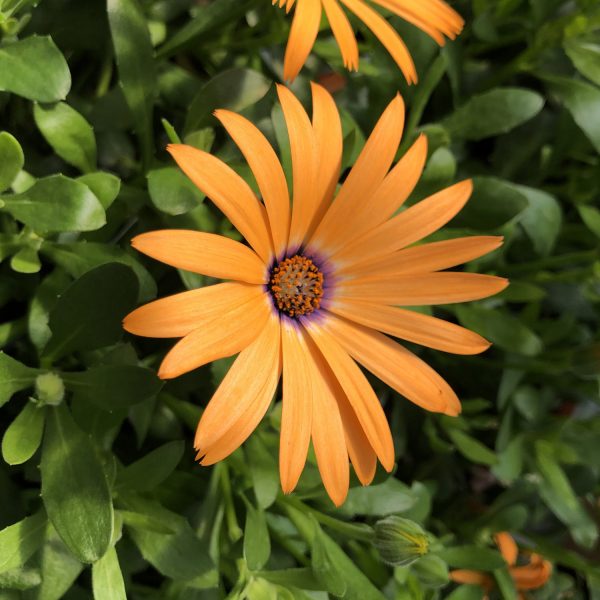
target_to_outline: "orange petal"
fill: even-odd
[[[534,563],[532,559],[532,564],[518,567],[510,567],[510,573],[518,590],[530,590],[540,588],[546,584],[552,573],[552,566],[548,561],[544,560]]]
[[[319,225],[309,244],[317,250],[325,250],[329,253],[342,246],[354,233],[354,224],[360,222],[363,206],[368,204],[368,199],[379,186],[390,168],[401,138],[404,122],[404,102],[398,94],[390,103],[381,116],[334,201]]]
[[[252,171],[261,193],[266,208],[276,255],[280,255],[287,244],[288,238],[290,218],[289,196],[286,179],[282,167],[272,146],[258,128],[241,115],[227,110],[218,110],[214,113],[240,149]]]
[[[335,261],[342,265],[350,263],[358,264],[374,258],[383,256],[420,240],[443,226],[461,210],[472,193],[472,180],[466,180],[443,190],[431,196],[412,206],[393,218],[356,239],[335,254]]]
[[[310,367],[307,373],[314,387],[313,402],[312,439],[318,466],[326,491],[335,505],[340,506],[345,501],[349,487],[349,475],[348,452],[346,445],[344,429],[336,398],[339,387],[319,350],[307,339],[310,352]]]
[[[310,237],[322,219],[332,201],[340,175],[343,147],[342,126],[338,110],[332,97],[323,86],[311,82],[313,106],[313,117],[312,121],[317,147],[317,162],[318,166],[317,179],[317,205],[306,236]]]
[[[218,359],[230,356],[239,352],[249,345],[258,335],[272,312],[270,300],[264,295],[248,302],[202,325],[181,339],[167,354],[163,360],[157,375],[162,379],[170,379],[191,371],[203,365]]]
[[[256,427],[266,412],[275,392],[281,371],[280,331],[279,318],[274,316],[269,319],[256,340],[240,353],[207,406],[199,422],[194,442],[194,446],[203,465],[213,464],[228,455],[240,446]]]
[[[360,369],[336,340],[337,332],[332,335],[313,320],[307,327],[307,331],[320,350],[347,397],[360,423],[369,442],[385,469],[390,472],[393,467],[395,457],[392,436],[384,413],[378,398]],[[328,315],[327,321],[331,320]]]
[[[284,80],[292,82],[295,79],[305,62],[314,44],[318,33],[321,17],[321,0],[298,0],[295,11],[285,53],[284,62]]]
[[[408,399],[426,410],[448,414],[454,416],[460,413],[460,402],[453,391],[444,380],[427,364],[408,350],[381,333],[330,315],[326,323],[326,329],[352,357],[379,378]]]
[[[176,144],[169,144],[167,148],[179,166],[198,188],[206,194],[220,209],[247,240],[264,262],[268,263],[272,255],[272,247],[266,214],[264,209],[246,182],[228,166],[216,157],[188,145]]]
[[[486,589],[490,589],[494,586],[492,578],[483,572],[468,570],[454,570],[449,573],[451,580],[457,583],[463,584],[478,585]]]
[[[283,397],[280,441],[279,464],[282,491],[286,494],[291,493],[295,487],[304,467],[310,441],[312,425],[314,386],[312,377],[306,377],[311,368],[311,362],[303,328],[284,321],[281,327],[283,370]]]
[[[180,269],[214,277],[259,284],[267,282],[266,266],[253,250],[242,244],[224,236],[201,232],[184,230],[160,230],[137,235],[131,242],[132,246],[141,252],[157,260]]]
[[[313,128],[309,118],[298,99],[284,86],[278,84],[277,91],[287,128],[290,143],[293,177],[293,198],[292,215],[288,247],[292,248],[299,247],[302,243],[314,216],[317,206],[317,148]]]
[[[471,236],[410,247],[367,262],[362,262],[356,266],[350,264],[339,270],[338,273],[348,273],[355,277],[362,277],[388,274],[388,277],[411,274],[433,272],[453,267],[480,257],[500,247],[503,242],[503,236]]]
[[[387,276],[359,278],[341,283],[336,290],[336,297],[367,301],[373,303],[406,306],[414,306],[457,303],[482,299],[497,294],[508,286],[508,280],[500,277],[473,273],[455,272],[436,272],[432,273],[401,276],[391,279]]]
[[[224,317],[239,306],[263,296],[264,291],[262,286],[231,282],[227,282],[188,291],[157,300],[138,308],[124,318],[123,325],[126,331],[139,336],[159,338],[172,338],[181,337],[217,318]]]
[[[409,84],[418,82],[418,78],[415,67],[409,52],[404,43],[392,26],[382,17],[365,3],[360,0],[341,0],[373,33],[384,46],[401,70]]]
[[[340,49],[344,65],[347,69],[357,71],[359,64],[359,55],[358,46],[355,35],[348,19],[339,5],[338,0],[322,0],[323,7],[325,11],[334,36]]]
[[[494,537],[501,554],[509,566],[515,565],[518,557],[518,547],[511,535],[506,532],[499,532]]]
[[[437,318],[412,311],[394,307],[377,305],[345,299],[333,303],[329,309],[334,313],[365,326],[417,344],[456,354],[469,355],[481,353],[490,347],[490,343],[479,335],[458,325]]]

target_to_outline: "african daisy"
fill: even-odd
[[[540,555],[535,553],[530,553],[524,561],[518,564],[519,550],[511,535],[504,531],[495,535],[495,540],[501,554],[506,561],[509,573],[514,583],[520,600],[527,600],[525,592],[543,587],[551,576],[552,570],[552,565]],[[495,587],[494,578],[488,574],[480,571],[464,570],[450,571],[450,578],[457,583],[477,585],[483,588],[486,592],[485,600],[487,600],[489,592]]]
[[[227,457],[251,434],[270,406],[281,374],[283,398],[279,460],[282,489],[286,494],[293,490],[303,469],[311,439],[325,488],[336,505],[343,503],[349,487],[349,456],[360,481],[368,485],[374,476],[377,459],[390,472],[395,460],[391,433],[380,402],[357,363],[365,367],[405,397],[428,410],[456,416],[460,410],[459,399],[443,379],[423,361],[387,335],[449,352],[468,355],[484,351],[490,344],[480,336],[454,324],[401,307],[475,300],[497,293],[507,285],[505,278],[462,272],[439,272],[487,253],[501,245],[500,237],[472,237],[411,246],[449,221],[464,205],[473,189],[470,180],[458,183],[393,216],[417,184],[426,159],[427,139],[421,135],[391,170],[404,125],[404,103],[397,95],[383,113],[348,176],[336,194],[342,155],[341,121],[332,97],[320,85],[312,84],[312,121],[291,91],[280,85],[277,90],[288,130],[292,161],[292,203],[282,166],[266,137],[244,117],[222,109],[215,113],[248,162],[262,196],[260,201],[246,182],[218,158],[187,145],[170,145],[168,150],[191,180],[221,209],[246,240],[248,245],[215,234],[181,230],[147,232],[131,240],[135,249],[174,267],[229,281],[177,294],[142,306],[127,316],[123,326],[131,333],[148,337],[182,338],[163,359],[158,376],[171,379],[214,360],[240,353],[202,415],[195,438],[196,457],[207,466]]]
[[[383,45],[398,65],[409,84],[417,82],[418,78],[413,60],[406,46],[398,34],[386,19],[376,12],[369,3],[363,0],[279,0],[279,7],[285,6],[287,13],[296,5],[284,59],[284,78],[289,81],[295,79],[306,60],[315,42],[319,29],[323,9],[340,50],[344,64],[349,70],[357,70],[359,62],[358,44],[353,29],[341,5],[343,5],[370,29]],[[445,36],[453,40],[462,30],[464,23],[463,18],[442,0],[371,0],[377,4],[393,13],[422,30],[431,37],[442,47],[445,43]],[[275,5],[278,0],[271,0]]]

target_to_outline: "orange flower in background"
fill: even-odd
[[[273,5],[279,1],[279,7],[285,7],[288,13],[296,5],[284,59],[284,80],[291,81],[295,79],[312,49],[318,33],[323,10],[339,47],[345,67],[351,70],[358,70],[359,60],[358,46],[355,34],[342,6],[346,8],[367,26],[380,41],[398,65],[409,84],[417,82],[418,78],[412,58],[405,44],[389,22],[374,10],[370,3],[360,0],[272,0]],[[422,30],[431,37],[442,47],[445,43],[445,37],[453,39],[461,32],[464,25],[462,17],[442,0],[372,0],[372,2],[386,9]]]
[[[505,532],[496,534],[495,539],[497,545],[508,566],[509,571],[521,600],[525,600],[528,596],[523,592],[540,588],[546,584],[552,573],[552,565],[537,553],[529,553],[525,564],[517,564],[519,553],[518,547],[511,535]],[[457,583],[479,585],[488,593],[495,587],[494,578],[487,573],[469,570],[455,570],[450,572],[450,578]]]
[[[391,432],[380,403],[357,362],[424,409],[456,416],[460,411],[459,399],[445,381],[422,360],[387,335],[448,352],[476,355],[490,346],[484,338],[457,325],[401,307],[469,301],[493,295],[507,287],[506,279],[477,273],[440,272],[499,248],[503,238],[490,236],[462,238],[415,246],[410,246],[440,228],[461,210],[471,194],[472,184],[468,180],[449,187],[394,216],[419,180],[427,155],[427,140],[422,134],[392,169],[404,126],[404,103],[397,95],[383,113],[350,172],[336,195],[342,157],[342,128],[335,102],[322,86],[312,84],[312,122],[297,98],[283,85],[277,88],[289,135],[292,161],[292,203],[282,165],[264,135],[244,117],[222,109],[215,113],[248,162],[262,196],[262,203],[243,179],[218,158],[187,145],[171,145],[168,149],[184,172],[221,209],[247,241],[248,245],[215,234],[181,230],[154,231],[137,236],[131,243],[137,250],[174,267],[229,281],[177,294],[142,306],[127,316],[123,326],[131,333],[147,337],[182,338],[164,358],[158,374],[163,379],[174,378],[214,360],[240,353],[206,408],[194,437],[198,460],[206,466],[225,458],[242,444],[265,415],[283,374],[283,400],[279,461],[283,492],[292,492],[303,469],[311,439],[326,490],[336,505],[343,503],[349,487],[349,457],[362,484],[371,483],[378,461],[390,472],[395,458]]]

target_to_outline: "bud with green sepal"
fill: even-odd
[[[418,524],[408,519],[393,515],[379,521],[375,525],[375,537],[374,544],[382,560],[387,563],[396,566],[405,566],[409,565],[427,553],[429,549],[429,537],[426,531]]]
[[[47,372],[37,376],[35,382],[36,397],[40,404],[55,406],[61,404],[64,398],[65,390],[64,384],[61,378],[57,373]]]

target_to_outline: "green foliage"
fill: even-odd
[[[325,495],[312,451],[295,493],[283,496],[278,477],[279,400],[239,451],[210,469],[197,465],[192,444],[197,420],[230,364],[228,359],[172,381],[160,382],[155,373],[172,340],[140,339],[123,332],[122,317],[143,302],[214,282],[209,278],[168,268],[132,250],[129,241],[142,232],[167,228],[195,229],[240,238],[216,207],[181,172],[165,150],[167,143],[187,143],[222,158],[257,191],[256,183],[240,153],[211,113],[220,107],[242,113],[259,126],[278,151],[291,184],[290,145],[273,84],[281,81],[283,52],[292,16],[262,0],[89,0],[0,0],[0,436],[0,598],[10,600],[124,600],[324,600],[329,597],[362,600],[482,600],[483,589],[451,582],[452,569],[484,570],[495,582],[494,598],[515,599],[517,591],[492,536],[510,530],[524,551],[537,551],[554,564],[553,578],[530,598],[600,598],[598,558],[600,413],[600,15],[596,0],[457,0],[450,3],[466,18],[465,32],[441,49],[422,33],[390,13],[384,13],[413,54],[421,82],[409,88],[382,47],[360,23],[360,71],[347,73],[325,19],[316,46],[292,89],[309,109],[311,80],[327,84],[332,73],[342,79],[334,97],[343,118],[343,170],[351,167],[382,110],[399,90],[408,108],[399,158],[421,132],[429,139],[426,166],[409,205],[457,181],[473,178],[474,192],[466,207],[432,241],[468,235],[502,235],[504,246],[464,268],[509,277],[511,287],[493,298],[474,303],[432,308],[431,313],[477,331],[494,344],[484,355],[456,356],[423,348],[412,349],[452,384],[464,406],[459,418],[426,413],[372,379],[394,432],[397,469],[390,475],[379,469],[371,486],[363,487],[353,478],[346,503],[336,510]],[[388,565],[373,543],[378,529],[391,523],[396,527],[384,540]]]

